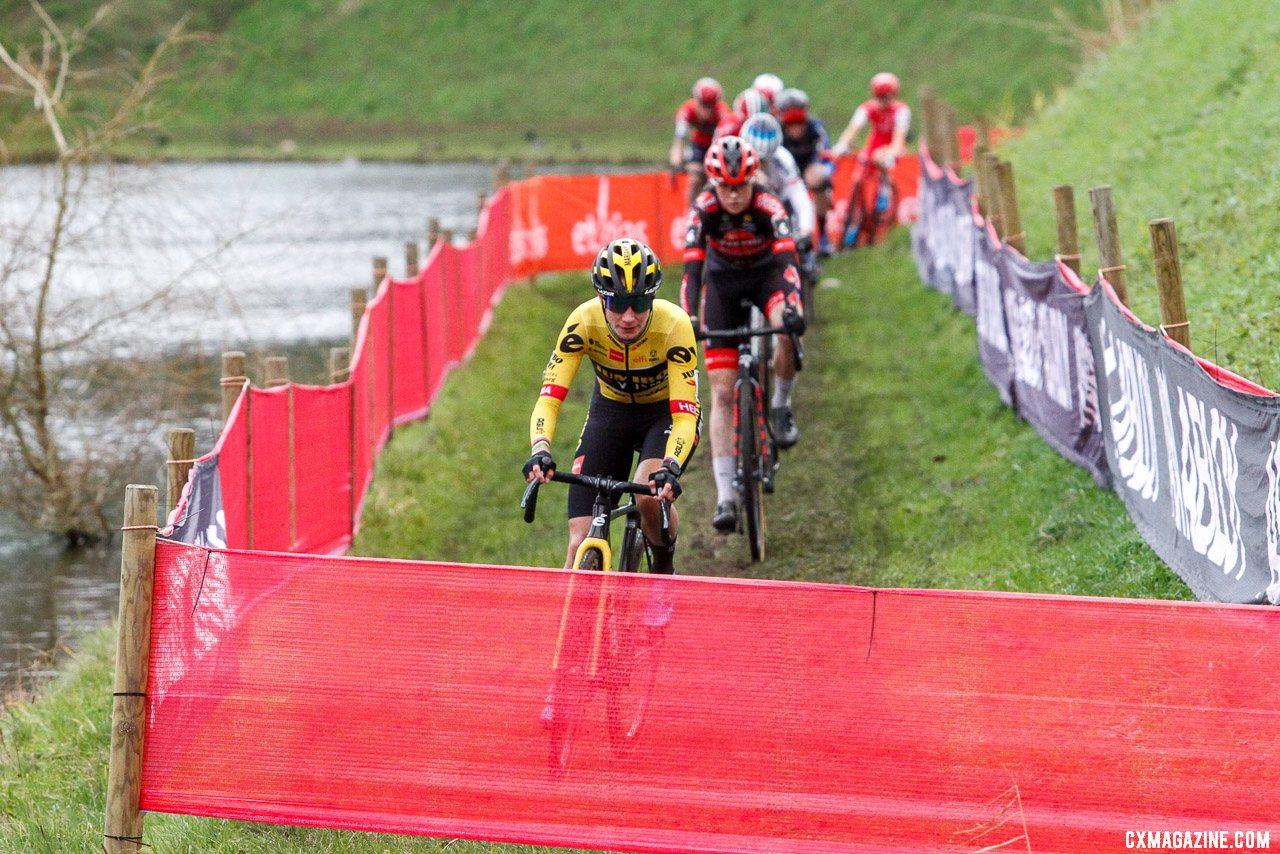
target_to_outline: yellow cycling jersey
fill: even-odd
[[[647,328],[636,341],[626,344],[618,340],[607,323],[600,300],[594,298],[578,306],[567,319],[543,375],[541,391],[531,419],[530,436],[534,450],[553,439],[559,408],[584,356],[591,358],[600,394],[617,402],[642,404],[669,401],[672,417],[672,428],[665,455],[683,466],[692,450],[699,422],[697,346],[690,318],[682,309],[667,300],[655,299]]]

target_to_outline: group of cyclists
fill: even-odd
[[[529,482],[547,482],[557,466],[551,452],[559,408],[585,355],[597,375],[592,397],[572,465],[573,472],[628,480],[636,455],[635,479],[650,484],[652,495],[637,497],[654,572],[673,574],[678,517],[671,506],[668,530],[660,534],[659,501],[674,502],[681,492],[680,480],[700,440],[698,344],[704,330],[726,330],[746,326],[753,305],[771,325],[788,331],[775,339],[769,421],[776,446],[789,449],[801,436],[791,406],[796,373],[795,337],[806,330],[800,271],[807,258],[832,251],[822,223],[831,207],[835,158],[847,154],[863,129],[870,130],[859,157],[887,168],[905,151],[911,111],[899,98],[899,78],[885,71],[871,78],[871,98],[857,107],[834,146],[821,120],[811,114],[808,95],[770,73],[761,74],[729,104],[719,81],[701,77],[677,112],[669,165],[688,174],[688,210],[679,305],[656,297],[664,276],[653,249],[632,238],[618,238],[601,249],[590,271],[596,296],[573,309],[550,356],[530,422],[531,454],[522,471]],[[735,499],[734,392],[738,363],[737,342],[706,337],[705,361],[711,386],[709,421],[711,464],[717,498],[711,525],[725,535],[737,530],[739,510]],[[593,493],[585,486],[570,486],[567,569],[590,528]]]

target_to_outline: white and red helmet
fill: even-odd
[[[870,87],[872,95],[879,98],[894,97],[898,95],[900,87],[899,80],[895,74],[888,72],[880,72],[873,76],[870,83]]]
[[[692,91],[693,96],[700,102],[708,106],[713,105],[723,97],[723,90],[721,84],[712,77],[701,77],[693,84]]]
[[[771,105],[780,91],[784,88],[784,83],[776,74],[768,73],[761,73],[754,78],[751,88],[764,95]]]

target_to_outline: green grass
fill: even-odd
[[[1025,120],[1036,102],[1071,80],[1081,48],[1073,40],[1048,37],[1036,27],[1053,24],[1055,7],[1088,28],[1100,21],[1099,0],[1058,0],[1053,5],[994,0],[941,3],[925,0],[856,5],[830,0],[782,4],[625,0],[612,4],[559,0],[516,5],[490,0],[464,3],[350,0],[308,0],[293,3],[133,0],[105,27],[86,59],[109,55],[113,47],[147,48],[185,11],[194,12],[190,27],[219,34],[168,98],[167,130],[151,138],[166,144],[134,151],[180,157],[369,157],[439,159],[511,157],[524,159],[665,161],[674,111],[695,78],[709,73],[721,80],[730,98],[765,70],[809,91],[816,111],[838,134],[877,70],[899,71],[910,101],[924,82],[949,92],[963,120],[982,109],[1008,120]],[[86,14],[81,3],[52,3],[68,20]],[[30,16],[13,0],[7,0],[16,21]]]
[[[1087,188],[1105,183],[1113,186],[1131,306],[1149,325],[1161,322],[1147,222],[1157,217],[1173,217],[1177,225],[1193,348],[1198,354],[1273,388],[1280,386],[1280,353],[1274,344],[1280,333],[1280,252],[1274,236],[1280,227],[1280,167],[1266,142],[1280,134],[1280,55],[1273,49],[1280,37],[1280,17],[1272,0],[1242,0],[1224,5],[1202,0],[1183,0],[1162,9],[1138,35],[1086,70],[1076,85],[1048,107],[1026,136],[1000,152],[1014,162],[1030,253],[1043,259],[1054,251],[1053,185],[1074,185],[1087,274],[1098,269]]]

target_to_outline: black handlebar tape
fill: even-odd
[[[535,515],[539,484],[536,480],[529,484],[525,491],[521,501],[521,506],[524,510],[524,521],[527,523],[533,523]]]

